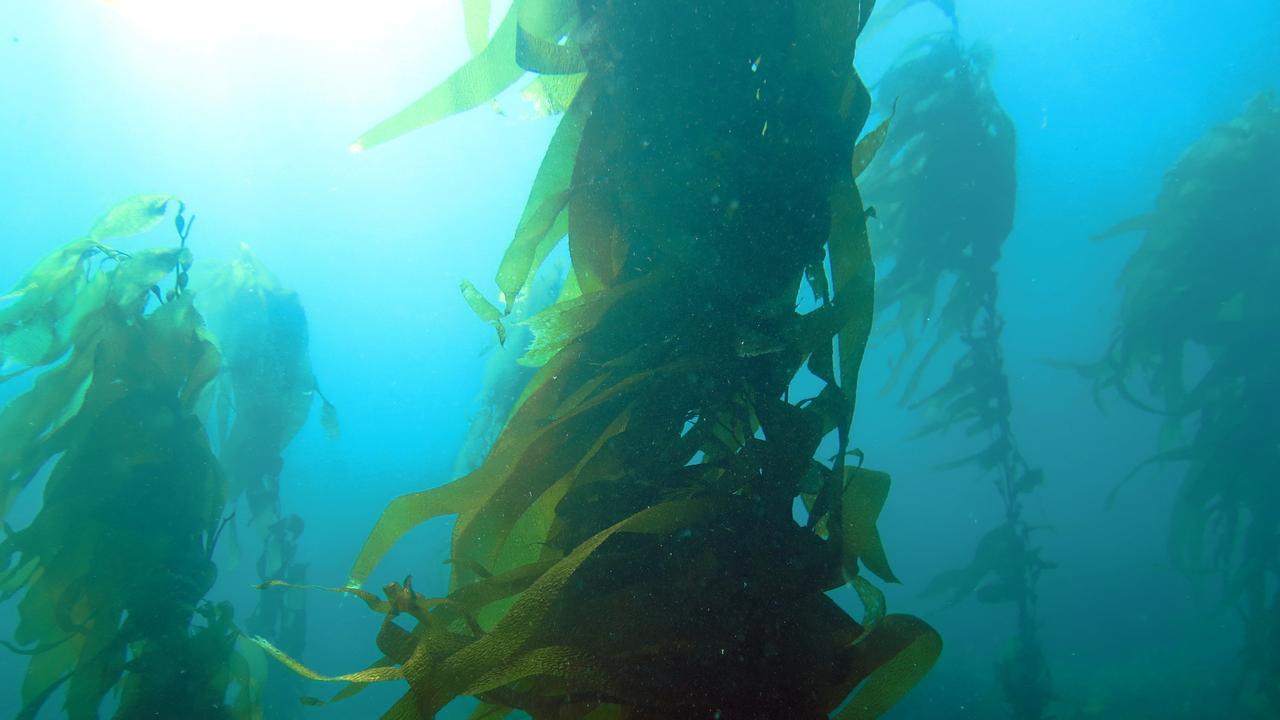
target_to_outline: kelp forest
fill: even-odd
[[[951,0],[461,0],[379,0],[357,14],[275,0],[258,5],[107,0],[80,9],[15,13],[10,52],[54,59],[81,45],[95,59],[119,41],[117,59],[61,74],[69,126],[31,121],[25,153],[64,135],[72,149],[21,165],[74,157],[88,116],[122,137],[74,167],[10,183],[0,222],[0,712],[22,720],[302,720],[310,718],[602,720],[1272,718],[1280,713],[1280,116],[1269,8],[1258,6],[1221,45],[1239,50],[1192,113],[1164,122],[1127,75],[1142,58],[1041,72],[1085,42],[1129,58],[1122,10],[984,8]],[[1105,82],[1133,87],[1133,108],[1074,102]],[[1111,151],[1096,153],[1081,127],[1110,129]],[[1179,94],[1201,92],[1189,68]]]

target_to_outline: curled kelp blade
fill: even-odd
[[[918,618],[905,615],[888,615],[883,618],[872,632],[858,643],[855,654],[867,666],[876,668],[843,708],[834,716],[836,720],[868,720],[881,717],[909,691],[935,664],[942,651],[942,639],[936,631]]]
[[[146,194],[131,197],[117,204],[95,223],[87,235],[87,239],[98,243],[142,233],[156,226],[164,218],[168,205],[172,202],[178,202],[177,196],[169,194]]]
[[[491,302],[469,281],[464,279],[460,283],[460,290],[463,297],[472,311],[478,318],[494,327],[500,346],[506,343],[506,329],[503,323],[502,312]]]

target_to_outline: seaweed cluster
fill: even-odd
[[[1003,509],[1003,522],[983,535],[968,566],[940,574],[924,591],[925,596],[948,594],[953,604],[972,594],[981,602],[1013,604],[1017,613],[1017,627],[1011,648],[996,668],[1006,699],[1016,718],[1042,718],[1051,695],[1049,672],[1039,638],[1035,609],[1039,575],[1052,565],[1041,558],[1023,514],[1024,498],[1043,482],[1042,472],[1031,466],[1020,451],[1011,426],[1012,405],[1001,342],[1004,321],[998,309],[998,278],[995,266],[1013,222],[1016,195],[1015,130],[989,84],[990,54],[979,48],[967,48],[955,29],[921,38],[904,50],[876,87],[877,101],[889,124],[883,146],[864,174],[865,195],[880,221],[873,225],[872,244],[878,265],[885,269],[877,284],[877,327],[901,334],[904,348],[894,364],[891,386],[903,385],[902,402],[930,415],[918,438],[956,428],[987,441],[976,452],[940,466],[945,469],[973,466],[993,476]],[[942,384],[920,398],[922,387],[939,354],[956,347],[961,351]]]
[[[1097,363],[1081,368],[1099,393],[1115,393],[1132,405],[1163,418],[1162,448],[1138,469],[1169,463],[1185,467],[1171,516],[1168,550],[1176,567],[1197,579],[1218,578],[1223,607],[1236,611],[1244,627],[1238,712],[1270,717],[1280,710],[1280,495],[1275,479],[1280,472],[1280,418],[1274,410],[1280,399],[1280,372],[1274,334],[1280,319],[1280,177],[1280,112],[1272,95],[1261,95],[1238,117],[1214,129],[1188,149],[1166,176],[1153,211],[1112,228],[1103,237],[1141,231],[1144,237],[1118,279],[1122,300],[1118,324],[1106,355]]]
[[[23,718],[32,717],[65,684],[68,717],[96,718],[109,691],[119,691],[114,718],[168,717],[178,710],[190,718],[288,717],[298,710],[297,689],[275,682],[267,694],[265,656],[235,628],[231,604],[204,599],[218,576],[213,554],[219,537],[236,535],[233,513],[222,515],[244,493],[264,548],[257,567],[263,581],[304,582],[305,567],[294,561],[302,520],[279,512],[278,483],[282,452],[303,423],[318,392],[308,356],[306,318],[298,301],[247,251],[198,292],[188,287],[193,258],[185,245],[194,220],[172,195],[144,195],[125,200],[107,213],[84,238],[65,245],[39,263],[0,304],[0,381],[36,373],[29,387],[0,410],[0,509],[5,515],[26,487],[45,477],[43,501],[31,524],[17,531],[6,525],[0,549],[0,592],[5,600],[21,594],[16,642],[5,647],[32,657],[22,686]],[[300,653],[306,612],[298,595],[266,594],[247,626]],[[125,252],[105,244],[153,229],[176,203],[177,246]],[[336,413],[325,400],[324,424],[336,433]]]
[[[318,397],[321,403],[321,423],[330,438],[339,434],[337,411],[320,391],[310,362],[308,319],[296,292],[285,288],[245,244],[236,259],[213,273],[198,289],[200,303],[222,351],[223,365],[206,410],[215,434],[219,460],[227,475],[229,503],[244,495],[251,515],[247,523],[263,546],[255,567],[260,581],[305,584],[307,565],[297,560],[298,543],[305,523],[298,515],[282,513],[279,487],[284,451],[307,420]],[[246,623],[248,633],[267,638],[289,653],[301,653],[305,646],[306,607],[304,593],[295,589],[262,594],[257,607]],[[297,717],[300,713],[298,676],[282,673],[272,664],[264,707],[271,718]]]
[[[119,689],[116,718],[152,718],[185,707],[190,718],[256,718],[258,686],[248,659],[238,653],[230,605],[203,600],[217,574],[212,558],[225,502],[223,475],[196,412],[201,393],[219,372],[219,352],[184,288],[192,256],[183,246],[123,253],[104,243],[143,231],[160,222],[174,197],[154,195],[133,198],[112,209],[84,238],[58,249],[28,274],[0,307],[0,356],[7,379],[44,367],[28,389],[0,411],[0,493],[6,513],[20,493],[50,464],[42,506],[32,522],[20,531],[7,527],[0,548],[0,591],[6,599],[22,592],[14,651],[32,656],[22,685],[23,717],[33,717],[56,690],[66,684],[65,710],[70,718],[95,718],[108,691]],[[180,209],[176,223],[184,246],[188,222]],[[162,297],[158,283],[175,273],[174,287]],[[150,296],[162,302],[149,311]]]
[[[410,688],[384,718],[430,718],[460,695],[480,698],[475,717],[501,718],[518,709],[540,718],[858,718],[879,716],[928,670],[941,648],[937,633],[915,617],[886,614],[883,596],[867,575],[894,581],[875,523],[888,491],[888,476],[846,464],[857,376],[872,316],[874,278],[863,208],[850,168],[871,101],[852,66],[856,39],[873,3],[712,0],[694,3],[517,0],[486,46],[442,85],[356,142],[357,150],[489,101],[531,71],[538,92],[566,110],[532,186],[531,197],[495,280],[508,311],[539,264],[567,233],[573,292],[529,322],[538,335],[525,360],[540,365],[481,466],[451,483],[397,499],[386,509],[355,563],[347,589],[386,616],[376,643],[385,656],[367,670],[347,675],[346,697],[367,682],[404,679]],[[448,596],[424,598],[407,581],[387,585],[385,600],[359,589],[392,544],[421,521],[455,513]],[[861,622],[844,613],[826,593],[851,582],[866,606]],[[501,312],[467,283],[467,301],[502,333]],[[790,401],[791,380],[804,371],[821,381],[816,396]],[[816,309],[800,315],[795,300],[806,282],[819,299]],[[830,435],[838,452],[825,462],[814,455]],[[467,17],[487,19],[487,3],[471,1]],[[316,678],[282,652],[282,661]]]

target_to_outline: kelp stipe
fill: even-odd
[[[244,495],[249,509],[248,525],[263,545],[255,567],[261,583],[305,584],[307,567],[296,555],[304,524],[299,516],[282,512],[280,484],[284,452],[320,401],[323,430],[332,437],[339,432],[336,410],[319,390],[309,355],[309,326],[298,294],[284,287],[247,245],[241,244],[238,258],[213,272],[195,291],[222,352],[222,366],[205,411],[216,431],[218,458],[228,477],[228,501],[233,504]],[[306,597],[301,590],[283,589],[262,594],[245,627],[249,633],[266,638],[283,651],[299,655],[305,647]],[[298,677],[272,664],[263,711],[272,718],[298,717],[303,708],[296,700],[302,690]]]
[[[191,718],[256,718],[256,680],[238,649],[229,606],[203,600],[217,575],[211,556],[222,522],[224,481],[194,407],[219,366],[218,350],[180,285],[192,259],[184,247],[124,253],[103,244],[107,240],[144,231],[160,221],[173,197],[156,195],[131,198],[110,211],[84,239],[67,245],[41,262],[6,299],[11,303],[0,310],[0,343],[7,368],[40,372],[31,388],[0,410],[0,429],[6,439],[0,465],[6,507],[47,463],[53,462],[39,512],[29,526],[10,532],[0,546],[0,585],[6,599],[21,593],[15,650],[32,656],[22,687],[23,717],[32,717],[65,684],[67,716],[94,719],[107,692],[120,690],[116,718],[151,718],[180,709]],[[174,271],[180,274],[165,303],[158,284]],[[237,700],[226,701],[230,685],[240,685]],[[161,302],[148,312],[151,296]]]
[[[865,213],[849,167],[870,101],[852,66],[855,41],[872,3],[755,1],[670,3],[519,1],[472,62],[405,112],[367,134],[361,146],[482,103],[527,71],[583,77],[538,173],[524,214],[496,282],[509,304],[566,230],[578,296],[548,309],[537,324],[536,356],[545,363],[529,384],[483,465],[453,483],[396,500],[387,508],[355,563],[348,592],[388,615],[376,642],[386,658],[348,680],[406,679],[410,689],[385,717],[430,718],[456,696],[480,697],[479,717],[504,717],[516,708],[539,718],[863,718],[881,715],[928,670],[941,648],[937,633],[915,617],[886,614],[882,596],[863,571],[893,580],[875,523],[888,491],[888,476],[846,466],[857,375],[870,323],[874,274],[866,241]],[[359,589],[391,545],[418,522],[455,513],[451,590],[446,598],[423,598],[408,583],[387,585],[385,602]],[[861,623],[846,615],[825,593],[849,580],[867,605]],[[794,405],[785,399],[791,380],[804,367],[822,382],[821,392]],[[798,315],[793,304],[805,276],[827,290],[818,309]],[[813,459],[820,442],[834,432],[838,447],[831,465]],[[793,517],[797,497],[810,508],[804,524]]]
[[[1119,320],[1108,351],[1098,362],[1080,367],[1100,395],[1114,393],[1134,406],[1164,417],[1161,448],[1133,472],[1176,465],[1184,468],[1172,513],[1168,543],[1174,565],[1196,581],[1217,580],[1223,607],[1236,611],[1243,625],[1239,691],[1230,710],[1237,716],[1274,717],[1280,712],[1280,491],[1280,449],[1275,440],[1280,434],[1280,348],[1274,340],[1280,321],[1280,163],[1280,113],[1273,95],[1261,95],[1238,117],[1214,129],[1189,148],[1165,177],[1154,211],[1105,231],[1099,238],[1142,231],[1143,239],[1117,280],[1122,294]]]
[[[1016,719],[1043,718],[1051,695],[1051,680],[1035,613],[1039,575],[1052,564],[1042,559],[1023,514],[1024,498],[1043,482],[1043,474],[1024,459],[1011,428],[1012,407],[1001,342],[1004,321],[997,307],[998,279],[994,267],[1013,222],[1016,188],[1014,127],[990,87],[985,56],[967,49],[955,31],[926,36],[907,48],[876,87],[888,127],[883,146],[863,177],[867,198],[878,210],[871,241],[876,258],[891,267],[878,284],[878,327],[901,334],[905,348],[895,363],[892,385],[903,385],[902,402],[926,411],[930,417],[917,438],[961,426],[968,436],[986,436],[986,445],[970,455],[946,464],[944,468],[975,466],[994,477],[1005,522],[983,535],[969,566],[940,574],[925,590],[924,596],[947,594],[953,604],[973,593],[980,602],[1013,604],[1018,612],[1013,641],[996,670],[1005,697]],[[963,350],[944,383],[921,399],[916,398],[935,357],[958,341]]]

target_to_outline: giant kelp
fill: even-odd
[[[1238,117],[1214,129],[1189,148],[1167,175],[1152,212],[1111,229],[1106,236],[1143,230],[1143,239],[1120,275],[1121,302],[1118,325],[1104,359],[1083,369],[1101,392],[1114,392],[1133,405],[1164,418],[1163,446],[1143,467],[1174,463],[1184,468],[1171,519],[1168,548],[1176,567],[1197,578],[1218,577],[1224,605],[1237,611],[1244,626],[1242,675],[1252,696],[1241,701],[1262,717],[1280,711],[1280,492],[1275,481],[1280,471],[1280,418],[1274,409],[1280,400],[1280,352],[1273,335],[1280,322],[1280,170],[1280,112],[1272,95],[1261,95]]]
[[[318,388],[309,353],[309,329],[306,314],[297,293],[284,287],[247,245],[241,244],[238,257],[196,287],[200,304],[219,343],[223,362],[208,409],[218,430],[218,458],[229,480],[229,501],[234,503],[243,493],[250,512],[249,524],[263,545],[255,567],[261,582],[305,583],[307,566],[296,557],[303,526],[302,518],[281,510],[280,485],[284,450],[297,435],[319,399],[322,425],[331,437],[338,433],[337,411]],[[300,654],[305,647],[306,596],[295,589],[263,594],[245,629],[268,639],[287,652]],[[296,700],[300,689],[293,674],[275,672],[273,667],[264,709],[272,718],[296,717],[302,708]]]
[[[846,465],[858,369],[872,313],[873,277],[862,204],[849,168],[870,101],[852,66],[855,42],[872,3],[707,0],[687,3],[517,0],[486,47],[445,83],[356,142],[362,148],[488,100],[531,70],[543,78],[572,78],[577,87],[534,182],[528,205],[497,275],[508,307],[567,229],[572,278],[582,292],[530,321],[539,335],[529,359],[543,361],[481,467],[454,482],[396,500],[387,508],[354,565],[352,586],[364,582],[390,546],[411,527],[432,517],[456,513],[448,597],[423,598],[408,583],[388,585],[386,601],[350,587],[387,616],[377,641],[386,658],[351,680],[407,679],[409,690],[385,717],[432,717],[453,698],[471,694],[484,702],[476,717],[503,717],[514,707],[540,718],[658,718],[875,717],[929,669],[941,646],[937,634],[917,618],[885,614],[883,598],[864,572],[893,580],[875,524],[888,490],[888,476]],[[867,605],[861,623],[846,615],[825,592],[851,581]],[[788,387],[803,368],[821,381],[822,391],[792,403]],[[816,309],[800,315],[794,304],[805,277],[821,298]],[[813,458],[822,440],[834,433],[838,452],[826,463]],[[798,498],[809,507],[802,521],[795,520]],[[411,631],[394,620],[417,620]]]
[[[982,448],[943,467],[952,468],[974,465],[993,476],[1002,504],[1003,523],[983,535],[969,566],[940,574],[926,589],[925,595],[948,594],[954,603],[974,593],[981,602],[1013,604],[1017,610],[1017,628],[1010,652],[997,666],[1001,685],[1015,718],[1042,718],[1050,695],[1049,678],[1035,617],[1036,587],[1040,572],[1049,566],[1032,542],[1030,526],[1023,517],[1023,499],[1042,482],[1042,473],[1030,466],[1019,449],[1011,425],[1012,406],[1001,341],[1004,322],[998,308],[998,278],[995,266],[1012,226],[1016,195],[1015,130],[990,86],[989,53],[967,48],[955,30],[922,37],[904,50],[876,87],[877,100],[889,123],[882,148],[863,176],[867,199],[875,206],[879,222],[873,225],[872,246],[878,263],[888,269],[877,282],[878,327],[900,334],[904,347],[894,365],[895,382],[907,374],[902,400],[930,414],[918,437],[960,426],[966,435],[986,438]],[[918,400],[919,391],[937,355],[958,345],[960,354],[943,383]]]
[[[191,256],[183,246],[125,253],[106,246],[105,241],[143,231],[161,220],[172,197],[153,195],[133,198],[112,209],[85,238],[56,250],[23,279],[0,312],[0,341],[7,369],[40,372],[29,389],[0,410],[0,429],[5,437],[0,472],[6,506],[50,463],[40,511],[26,528],[7,531],[0,549],[0,585],[6,599],[21,592],[15,650],[32,656],[22,688],[23,717],[32,717],[54,692],[66,684],[65,710],[71,718],[95,718],[107,692],[119,689],[118,718],[149,718],[183,708],[188,718],[254,717],[256,687],[243,657],[236,655],[238,635],[231,623],[231,607],[202,600],[217,575],[211,557],[221,523],[224,481],[194,407],[219,366],[218,351],[184,289]],[[241,687],[238,701],[226,702],[233,675]],[[162,294],[158,283],[175,272],[174,288]],[[178,224],[185,245],[185,222],[180,209]]]

